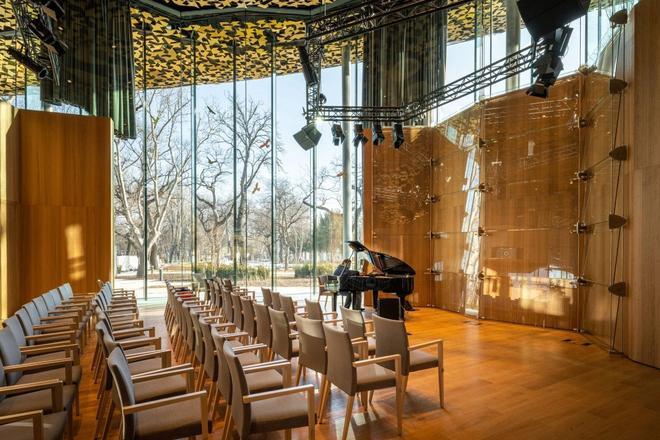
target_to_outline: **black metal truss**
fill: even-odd
[[[412,120],[437,107],[456,100],[489,86],[530,69],[536,56],[536,50],[534,44],[523,49],[441,87],[418,100],[400,107],[371,107],[349,106],[312,106],[312,98],[309,93],[315,87],[308,87],[308,108],[307,118],[309,122],[319,119],[327,121],[380,122],[404,122]]]
[[[474,4],[476,0],[370,0],[363,2],[357,6],[338,10],[319,18],[315,18],[307,22],[307,34],[306,39],[314,44],[324,45],[361,35],[387,26],[435,12],[451,9],[466,4]]]

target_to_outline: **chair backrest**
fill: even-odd
[[[295,319],[298,332],[299,344],[299,364],[322,374],[326,374],[327,370],[327,357],[325,337],[322,321],[306,318],[296,315]]]
[[[234,322],[235,324],[233,313],[233,309],[232,302],[229,291],[221,288],[222,296],[222,312],[227,322]]]
[[[71,285],[67,282],[58,288],[60,294],[63,299],[66,300],[70,299],[74,296],[73,291]]]
[[[205,358],[205,349],[204,345],[202,329],[200,325],[200,319],[209,313],[204,313],[191,309],[189,310],[193,330],[195,335],[194,342],[194,354],[198,361],[202,364]]]
[[[346,331],[349,333],[351,339],[359,338],[363,338],[366,331],[366,327],[364,321],[361,311],[357,310],[348,309],[342,306],[340,307],[344,329]]]
[[[35,333],[31,319],[26,309],[22,308],[16,311],[16,316],[20,322],[25,336],[31,336],[35,334]],[[22,345],[30,345],[29,341],[28,343]]]
[[[284,295],[280,295],[281,309],[285,313],[287,318],[289,322],[294,322],[295,320],[296,311],[294,303],[292,298],[288,296]]]
[[[350,395],[355,395],[357,388],[357,377],[356,370],[353,366],[354,356],[354,351],[351,344],[351,339],[348,333],[337,329],[336,327],[325,324],[323,326],[327,348],[327,377],[330,382]]]
[[[249,434],[249,429],[251,422],[251,404],[247,404],[243,403],[243,397],[249,394],[248,385],[242,367],[238,358],[229,345],[225,344],[223,351],[231,378],[232,387],[231,410],[234,423],[241,439],[246,438]]]
[[[41,321],[40,320],[40,316],[36,306],[33,301],[31,301],[23,305],[23,307],[26,311],[29,317],[32,324],[33,325],[39,325]]]
[[[375,354],[377,357],[398,354],[401,356],[401,370],[403,375],[407,376],[409,372],[409,344],[404,321],[387,319],[374,314],[373,317],[374,328],[377,342]],[[394,371],[394,361],[387,362],[381,365]]]
[[[45,293],[41,295],[41,298],[43,298],[49,310],[54,310],[56,305],[51,293],[52,291]]]
[[[281,302],[280,297],[280,293],[275,291],[271,291],[272,303],[271,307],[275,310],[282,310]]]
[[[2,359],[3,364],[8,366],[21,364],[23,360],[18,344],[10,328],[5,328],[0,331],[0,356]],[[21,372],[11,372],[6,374],[8,384],[13,385],[21,378],[22,374]]]
[[[255,337],[257,333],[255,315],[254,305],[252,300],[248,298],[244,298],[240,298],[242,313],[243,311],[243,330],[248,333],[249,337]]]
[[[121,349],[117,348],[112,351],[108,357],[107,362],[122,407],[132,406],[136,403],[133,383],[131,379],[131,372],[124,354]],[[124,432],[123,439],[127,440],[131,440],[135,438],[136,418],[135,413],[124,415],[123,422],[123,428]]]
[[[217,365],[217,360],[215,356],[215,345],[212,336],[211,325],[205,321],[204,317],[199,317],[199,326],[202,332],[202,341],[204,349],[204,369],[207,375],[214,381],[217,379],[218,366]]]
[[[272,347],[272,333],[270,317],[269,310],[270,308],[266,305],[255,303],[253,305],[255,312],[256,323],[257,337],[257,341],[266,345],[269,347]]]
[[[19,347],[28,345],[25,337],[26,335],[23,327],[18,317],[15,315],[8,318],[4,321],[4,326],[10,330]]]
[[[286,316],[285,312],[276,310],[270,308],[268,309],[270,317],[272,332],[272,348],[274,352],[285,359],[290,360],[293,354],[292,347],[292,342],[289,336],[290,334],[290,329],[289,322]]]
[[[232,293],[230,295],[233,312],[233,321],[239,329],[244,330],[243,318],[242,307],[240,299],[240,296]]]
[[[226,359],[223,353],[223,349],[227,340],[216,328],[212,328],[211,333],[215,349],[217,366],[218,368],[217,375],[217,385],[220,392],[227,402],[231,402],[232,396],[232,388],[231,377],[228,368]]]
[[[272,306],[272,296],[271,289],[269,288],[262,287],[261,290],[262,290],[263,304],[267,306],[268,307]]]
[[[325,285],[327,281],[327,276],[325,275],[321,275],[317,277],[317,278],[320,291],[324,291],[326,289],[325,286]]]
[[[306,309],[308,319],[319,320],[323,320],[323,312],[320,303],[317,301],[312,301],[308,299],[305,299]]]
[[[43,297],[40,296],[35,298],[32,301],[35,306],[40,317],[41,318],[48,316],[48,308],[46,303]]]
[[[61,304],[62,300],[62,299],[57,289],[53,289],[43,294],[47,297],[50,298],[53,305],[54,306]]]

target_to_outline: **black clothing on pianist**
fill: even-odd
[[[351,308],[358,310],[361,308],[361,292],[339,291],[338,293],[341,295],[345,295],[345,299],[344,308]],[[341,263],[335,270],[334,274],[332,275],[337,276],[340,286],[342,285],[344,280],[348,277],[355,276],[359,275],[359,271],[353,270],[348,268]]]

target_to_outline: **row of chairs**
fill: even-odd
[[[12,316],[6,319],[0,332],[0,438],[23,439],[61,439],[67,431],[69,438],[73,438],[73,413],[80,414],[79,387],[82,376],[80,364],[80,353],[84,350],[93,325],[95,308],[109,308],[115,294],[110,286],[105,284],[98,294],[75,294],[67,283],[27,302]]]
[[[226,283],[218,283],[204,301],[191,294],[182,293],[169,286],[165,318],[177,359],[183,362],[190,362],[196,374],[196,388],[201,391],[210,381],[211,417],[215,416],[221,397],[226,403],[223,438],[228,438],[238,419],[241,439],[251,432],[282,429],[288,430],[306,425],[312,437],[314,421],[311,411],[305,424],[302,400],[298,395],[298,406],[291,402],[291,413],[281,412],[279,425],[261,425],[253,430],[245,420],[253,414],[251,406],[246,403],[254,394],[267,393],[273,387],[288,388],[291,377],[291,360],[298,358],[295,386],[307,369],[321,374],[316,421],[321,424],[332,384],[345,392],[349,399],[342,438],[346,438],[355,395],[359,394],[364,407],[372,401],[374,391],[388,387],[395,388],[398,431],[402,430],[402,407],[409,372],[430,368],[438,368],[440,402],[443,406],[442,341],[438,340],[409,347],[404,323],[374,316],[374,332],[367,332],[367,324],[361,312],[342,308],[342,320],[334,313],[324,313],[318,302],[306,300],[304,306],[295,303],[292,298],[262,288],[263,303],[256,302],[253,293],[233,289]],[[304,393],[304,389],[293,387],[288,396]],[[422,350],[432,346],[438,348],[435,355]],[[312,389],[306,405],[315,406]],[[230,353],[234,353],[238,361],[233,369]],[[253,373],[267,371],[269,375],[267,379]],[[280,377],[273,375],[272,369],[279,369]],[[235,387],[246,383],[246,388]]]

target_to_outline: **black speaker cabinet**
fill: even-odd
[[[521,16],[530,34],[535,41],[547,34],[586,14],[590,4],[590,0],[518,0],[517,4]]]
[[[394,320],[402,320],[401,312],[402,313],[401,309],[400,300],[397,298],[380,298],[378,301],[378,315],[381,317]]]

